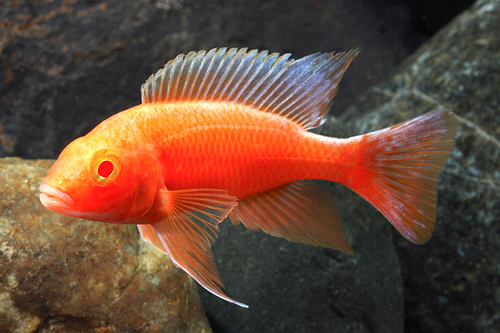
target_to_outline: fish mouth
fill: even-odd
[[[55,188],[52,186],[45,183],[42,183],[39,189],[41,193],[39,197],[42,205],[51,210],[55,212],[63,214],[67,214],[71,212],[71,208],[74,204],[74,200],[67,194],[60,190]]]

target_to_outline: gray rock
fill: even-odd
[[[407,119],[436,108],[451,108],[457,115],[461,126],[454,150],[441,176],[439,184],[438,215],[434,237],[424,246],[415,246],[395,236],[405,289],[406,332],[441,332],[448,331],[500,332],[500,288],[499,284],[500,250],[500,63],[500,1],[481,0],[456,19],[408,59],[394,77],[369,92],[338,121],[339,132],[352,134],[373,130]]]
[[[16,158],[1,158],[0,163],[0,247],[0,332],[211,332],[197,293],[194,281],[172,263],[170,259],[139,238],[137,227],[85,221],[56,214],[43,207],[38,198],[38,187],[53,161],[47,160],[27,161]]]
[[[215,254],[219,261],[221,274],[231,295],[251,305],[248,311],[223,307],[202,292],[201,296],[212,326],[222,332],[247,332],[263,330],[282,331],[360,331],[391,332],[402,331],[403,311],[397,291],[400,287],[397,268],[398,264],[392,253],[392,232],[401,264],[405,295],[405,330],[409,332],[440,332],[455,331],[495,332],[500,330],[500,289],[498,285],[500,254],[500,93],[500,39],[500,1],[479,1],[407,60],[392,78],[367,93],[339,119],[330,118],[317,132],[331,136],[344,137],[367,132],[395,124],[437,108],[448,108],[456,111],[461,127],[454,150],[440,178],[436,233],[428,244],[420,246],[409,243],[389,227],[387,221],[368,204],[343,188],[335,187],[334,191],[340,202],[348,237],[352,242],[356,255],[350,258],[332,251],[293,244],[225,225],[215,248]]]
[[[200,288],[199,292],[212,328],[217,332],[257,332],[261,331],[284,332],[403,332],[404,318],[401,273],[391,237],[387,230],[388,222],[353,193],[334,185],[334,190],[343,214],[351,223],[344,223],[347,237],[351,240],[355,253],[352,257],[333,250],[292,243],[260,232],[251,232],[240,226],[234,226],[227,222],[221,225],[221,233],[214,247],[214,254],[223,280],[230,296],[249,305],[249,310],[228,305]],[[360,211],[359,206],[368,208]]]

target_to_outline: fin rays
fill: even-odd
[[[169,191],[165,189],[160,189],[159,194],[164,202],[170,202],[171,210],[163,212],[164,220],[151,225],[138,225],[142,238],[150,243],[161,251],[168,253],[171,259],[206,289],[213,294],[223,299],[243,307],[247,306],[230,298],[222,292],[223,285],[216,267],[211,249],[211,245],[217,237],[218,225],[237,204],[235,197],[228,195],[226,190],[204,189],[196,189],[173,191]]]
[[[297,181],[266,192],[253,195],[242,200],[238,206],[228,215],[234,224],[241,222],[248,228],[252,230],[262,230],[274,236],[282,237],[288,240],[318,246],[323,246],[340,250],[352,255],[352,249],[343,232],[340,220],[340,216],[336,202],[332,195],[322,186],[311,182]]]
[[[181,54],[169,62],[155,74],[148,79],[141,89],[143,103],[148,104],[199,100],[236,103],[251,107],[266,112],[275,113],[294,120],[307,129],[318,126],[323,123],[344,72],[359,51],[355,50],[345,53],[316,53],[297,60],[289,60],[290,54],[280,55],[276,53],[269,54],[265,51],[257,52],[256,50],[219,48],[208,51],[191,52],[186,55]]]
[[[352,169],[353,174],[346,183],[352,189],[362,196],[379,210],[405,238],[415,243],[424,243],[428,241],[432,234],[436,217],[437,188],[436,181],[439,173],[444,166],[450,152],[453,148],[454,138],[457,131],[457,121],[452,112],[447,110],[436,110],[404,123],[351,139],[360,141],[360,153],[363,157],[359,166]]]

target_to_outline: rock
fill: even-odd
[[[438,215],[435,233],[430,242],[424,246],[414,246],[398,236],[394,236],[401,264],[405,289],[406,332],[500,332],[500,288],[499,284],[500,250],[500,96],[498,88],[500,84],[500,20],[500,1],[481,0],[447,26],[407,60],[396,74],[384,84],[370,90],[361,101],[347,111],[337,122],[338,132],[349,134],[366,132],[405,120],[436,108],[451,108],[457,115],[461,127],[456,142],[456,147],[440,177],[438,201]]]
[[[0,331],[5,332],[174,332],[211,332],[196,290],[194,281],[181,270],[175,267],[168,257],[141,240],[135,226],[115,225],[80,220],[53,213],[43,207],[38,198],[38,187],[53,161],[47,160],[27,161],[16,158],[2,158],[0,162],[0,233]]]
[[[435,234],[427,245],[417,246],[403,239],[373,207],[345,189],[336,186],[334,192],[340,204],[348,237],[352,242],[356,255],[350,258],[328,250],[293,244],[239,228],[225,226],[215,246],[215,251],[222,277],[231,296],[250,305],[249,314],[238,309],[225,308],[204,293],[200,294],[212,326],[224,332],[280,331],[364,331],[389,332],[404,331],[396,320],[405,321],[405,332],[448,332],[452,331],[495,332],[500,330],[500,288],[498,284],[498,268],[500,264],[500,128],[500,74],[500,40],[499,1],[478,1],[472,8],[460,16],[405,62],[399,71],[386,82],[372,89],[339,119],[330,118],[318,131],[325,135],[346,137],[390,126],[437,108],[445,107],[456,111],[461,126],[456,145],[438,183],[438,214]],[[396,244],[405,290],[404,311],[396,290],[400,289],[398,263],[392,253],[392,238]]]
[[[332,112],[337,115],[367,87],[376,84],[422,40],[421,36],[405,28],[410,16],[387,1],[354,2],[350,1],[219,1],[215,2],[147,0],[73,1],[54,0],[36,4],[14,0],[1,9],[0,32],[0,155],[16,155],[29,158],[55,157],[69,141],[85,133],[103,119],[118,111],[139,103],[139,87],[149,75],[178,53],[221,46],[244,46],[281,52],[292,52],[297,57],[317,51],[330,51],[361,47],[362,51],[344,78]],[[399,332],[404,331],[403,283],[389,223],[373,208],[353,193],[339,186],[331,185],[341,206],[347,235],[357,253],[351,257],[330,250],[295,244],[224,222],[213,250],[229,295],[250,305],[250,309],[242,309],[218,299],[202,290],[202,299],[213,329],[224,332],[285,331],[346,332],[384,331]],[[446,169],[442,180],[467,185],[466,192],[456,184],[451,189],[463,191],[467,204],[443,198],[444,185],[440,185],[440,214],[436,236],[427,247],[416,247],[395,237],[403,263],[406,290],[408,331],[453,327],[451,315],[459,314],[461,324],[473,319],[464,311],[476,304],[456,289],[449,299],[445,283],[455,278],[455,254],[467,253],[458,263],[474,274],[456,274],[466,288],[491,279],[494,266],[484,261],[478,270],[469,260],[478,258],[489,245],[495,251],[493,225],[498,207],[493,199],[491,209],[470,213],[467,203],[483,209],[480,200],[495,196],[495,178],[482,177],[483,170],[496,177],[486,164],[486,157],[476,158],[477,147],[464,144],[468,149],[449,163],[471,157],[467,171],[481,173],[465,175],[460,167]],[[469,89],[470,77],[464,77],[463,94],[449,72],[428,91],[424,86],[410,93],[389,82],[374,89],[359,102],[358,113],[352,111],[340,122],[330,119],[321,130],[331,136],[352,135],[389,125],[435,107],[424,96],[438,98],[439,91],[453,92],[463,105],[470,100],[480,104],[492,86],[486,83],[484,91]],[[10,289],[1,303],[16,306],[6,317],[6,324],[19,323],[48,330],[115,329],[105,317],[115,314],[90,308],[84,315],[99,319],[87,321],[78,308],[53,316],[46,315],[59,303],[38,296],[46,284],[29,289],[36,296],[12,298]],[[102,244],[93,242],[99,228],[123,241],[104,242],[125,258],[141,252],[144,246],[141,241],[127,253],[123,240],[137,240],[135,229],[80,221],[78,232],[94,237],[78,237],[82,246],[101,249]],[[463,110],[462,119],[482,130],[470,130],[469,142],[483,144],[495,155],[493,122],[485,124],[481,114],[466,114],[467,105],[459,107],[453,109]],[[461,225],[477,227],[472,220],[481,214],[489,218],[488,233],[472,233],[478,248],[458,248],[453,241],[471,233],[451,223],[452,214],[459,214]],[[61,251],[56,259],[68,257],[73,265],[66,268],[50,264],[29,271],[23,286],[32,286],[35,281],[47,280],[49,268],[70,273],[79,271],[74,267],[87,257],[69,256]],[[413,57],[399,74],[401,83],[425,85],[431,74],[429,68],[416,65]],[[109,284],[111,299],[132,278],[124,273],[120,275],[97,275]],[[381,107],[384,102],[401,112],[385,118],[364,108],[365,103]],[[441,43],[456,53],[465,49],[459,35]],[[499,293],[491,283],[485,283],[486,299],[497,305]],[[480,313],[486,325],[494,326],[496,313],[493,306]],[[19,213],[28,214],[38,203],[34,196],[28,207],[13,201]],[[113,312],[123,321],[138,315],[127,307]],[[485,30],[480,23],[471,18],[464,35]],[[440,43],[433,44],[443,58],[442,67],[453,63]],[[51,214],[51,219],[67,228],[78,223]],[[478,38],[471,45],[491,50],[489,40]],[[479,63],[470,62],[462,71],[474,74]],[[434,246],[435,242],[445,243],[446,254]],[[493,63],[497,58],[478,58],[482,67],[486,61]],[[457,212],[444,210],[448,202],[455,205]],[[485,5],[480,16],[489,15],[491,8]],[[36,247],[46,250],[52,243],[45,242]],[[41,175],[31,185],[35,194]],[[447,105],[448,97],[442,95],[439,103]],[[485,83],[494,78],[478,75]],[[71,291],[59,296],[70,300]],[[485,254],[489,261],[496,251]],[[417,280],[419,274],[430,279]],[[491,3],[494,14],[497,1]],[[158,317],[146,316],[146,322]],[[425,319],[422,313],[433,312]],[[461,300],[469,304],[460,308]],[[151,280],[157,274],[146,274]],[[452,231],[444,237],[443,230]],[[466,215],[469,223],[462,224]]]
[[[419,34],[407,28],[410,15],[399,5],[387,0],[356,2],[345,0],[332,2],[291,0],[249,1],[140,0],[72,1],[60,0],[31,2],[10,0],[0,9],[0,156],[17,156],[27,158],[55,158],[70,141],[85,134],[99,122],[115,113],[140,103],[140,86],[147,78],[180,53],[223,46],[265,49],[277,52],[292,52],[295,58],[319,51],[340,51],[360,47],[363,51],[344,78],[341,91],[336,99],[334,111],[339,112],[352,103],[354,97],[389,73],[389,69],[410,54],[403,42]]]
[[[233,226],[227,221],[221,224],[220,236],[214,246],[214,253],[222,279],[230,296],[249,305],[248,310],[228,305],[199,288],[201,298],[212,328],[218,332],[404,332],[404,315],[401,272],[389,229],[389,223],[376,211],[353,193],[339,186],[332,185],[332,190],[338,200],[345,221],[344,228],[356,254],[352,257],[333,250],[294,243],[259,232],[249,231],[242,226]]]

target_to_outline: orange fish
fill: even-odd
[[[326,188],[305,179],[322,179],[346,185],[376,207],[404,237],[415,243],[425,243],[431,236],[436,215],[436,179],[453,146],[458,124],[452,112],[444,110],[433,111],[408,122],[375,132],[346,139],[325,137],[306,131],[323,123],[344,72],[358,52],[314,54],[295,60],[284,54],[221,48],[179,55],[146,81],[141,90],[142,104],[119,113],[105,120],[85,136],[75,140],[64,149],[40,186],[40,200],[45,207],[61,214],[103,222],[137,224],[142,238],[169,255],[172,260],[210,292],[230,302],[247,307],[225,295],[210,247],[217,236],[218,224],[228,217],[235,224],[242,223],[251,230],[260,230],[292,241],[336,249],[352,254],[352,248],[344,234],[335,200]]]

